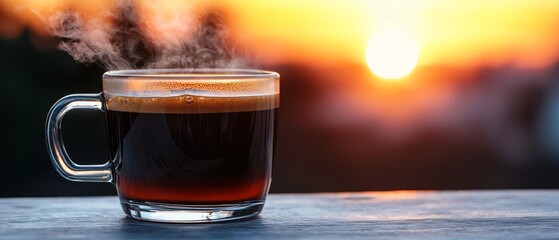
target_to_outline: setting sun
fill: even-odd
[[[396,79],[404,77],[412,71],[416,65],[418,60],[419,52],[415,39],[405,31],[397,29],[384,29],[376,33],[370,41],[366,50],[366,60],[369,67],[373,73],[384,79]]]

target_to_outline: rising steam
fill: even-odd
[[[104,19],[85,17],[77,11],[68,10],[56,13],[50,16],[41,17],[47,25],[50,33],[61,38],[59,48],[69,53],[76,61],[87,64],[95,63],[109,70],[152,68],[217,68],[238,67],[243,61],[239,60],[227,47],[226,39],[227,35],[221,15],[211,11],[194,18],[190,16],[186,17],[178,14],[173,18],[162,21],[156,21],[140,14],[135,1],[117,1],[117,5],[113,10],[109,10]]]

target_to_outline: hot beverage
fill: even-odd
[[[106,99],[106,113],[110,155],[113,160],[116,176],[116,185],[121,198],[139,201],[184,204],[224,204],[242,201],[263,201],[269,186],[271,173],[276,112],[277,95],[265,96],[231,97],[205,97],[188,95],[162,98],[118,97]]]
[[[179,222],[183,223],[225,221],[255,217],[263,208],[270,185],[274,148],[277,111],[279,104],[279,74],[267,71],[235,69],[150,69],[146,70],[133,70],[111,71],[103,74],[103,92],[99,94],[73,94],[60,99],[51,109],[47,117],[46,134],[48,151],[55,169],[65,178],[75,181],[98,182],[111,182],[115,184],[124,213],[131,218],[159,222]],[[78,109],[96,109],[105,112],[110,158],[104,165],[78,165],[70,159],[63,144],[61,132],[62,120],[67,111]]]

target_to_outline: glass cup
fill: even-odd
[[[58,173],[68,180],[90,182],[111,182],[115,184],[123,211],[131,218],[159,222],[210,222],[243,219],[256,216],[263,208],[270,185],[275,138],[277,111],[279,104],[279,74],[269,71],[233,69],[155,69],[151,70],[135,70],[109,71],[103,75],[103,91],[99,94],[75,94],[66,96],[55,103],[48,115],[46,125],[46,141],[51,160]],[[102,165],[80,165],[73,162],[67,154],[62,140],[61,125],[64,115],[72,109],[95,109],[104,112],[111,160]]]

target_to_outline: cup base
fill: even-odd
[[[148,202],[143,202],[121,199],[121,205],[124,212],[127,216],[134,219],[155,222],[178,223],[200,223],[219,222],[246,219],[254,217],[260,213],[264,205],[264,201],[251,201],[234,204],[204,205],[188,205]]]

